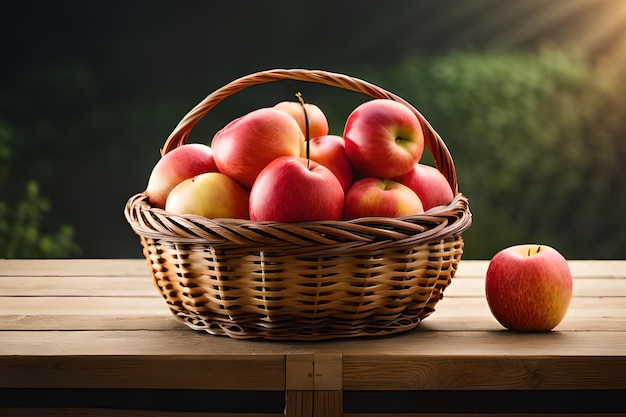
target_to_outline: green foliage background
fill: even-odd
[[[626,156],[626,75],[619,63],[601,59],[605,50],[572,48],[563,40],[573,33],[598,33],[597,15],[614,13],[621,0],[580,0],[576,2],[529,0],[511,5],[496,0],[456,1],[399,0],[387,8],[350,1],[319,7],[304,14],[301,6],[238,2],[226,3],[130,2],[123,6],[100,2],[37,3],[29,7],[6,3],[0,27],[1,39],[18,39],[5,47],[7,62],[0,70],[0,257],[142,257],[138,241],[123,218],[123,207],[130,196],[143,190],[163,143],[178,121],[207,94],[243,74],[270,68],[320,68],[366,79],[405,98],[422,112],[446,142],[454,158],[461,191],[469,197],[474,223],[466,233],[466,258],[488,259],[502,247],[524,242],[551,244],[569,258],[623,259],[626,254],[626,218],[622,213],[626,198],[621,164]],[[194,128],[190,140],[209,143],[213,133],[232,119],[255,108],[294,98],[294,93],[301,90],[306,100],[320,105],[329,118],[332,133],[341,134],[348,113],[367,98],[357,94],[317,85],[283,82],[253,87],[225,100]],[[576,26],[533,26],[540,11],[544,17],[569,16]],[[542,38],[557,39],[546,48]]]
[[[446,141],[455,160],[460,190],[469,197],[474,220],[472,227],[466,234],[468,257],[489,258],[499,249],[517,243],[535,242],[552,245],[573,258],[622,258],[626,252],[626,224],[622,208],[626,202],[626,193],[623,187],[623,162],[626,155],[626,117],[614,109],[626,109],[626,91],[623,84],[603,73],[603,68],[594,68],[583,59],[553,48],[548,48],[535,53],[454,54],[436,58],[409,58],[400,65],[372,77],[402,95],[420,109]]]

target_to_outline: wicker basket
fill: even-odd
[[[136,194],[128,200],[125,209],[126,219],[140,238],[153,279],[173,314],[191,328],[238,339],[257,338],[272,340],[313,340],[394,334],[412,329],[431,313],[454,275],[463,250],[462,232],[471,225],[471,216],[467,200],[458,190],[453,161],[443,141],[421,114],[403,99],[372,84],[344,75],[314,70],[270,70],[247,75],[226,85],[209,95],[184,117],[167,140],[162,150],[164,154],[185,143],[193,126],[223,99],[250,86],[282,80],[313,82],[362,93],[373,98],[388,98],[405,104],[418,116],[423,126],[426,144],[439,170],[445,175],[457,195],[449,206],[431,209],[427,213],[399,218],[362,218],[349,221],[330,221],[291,223],[263,222],[229,219],[212,220],[195,215],[176,215],[151,207],[144,193]]]

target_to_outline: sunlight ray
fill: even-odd
[[[539,10],[544,9],[546,2],[539,0],[527,0],[529,1],[509,2],[505,2],[495,1],[491,2],[490,7],[485,9],[483,14],[480,19],[476,19],[473,23],[469,23],[458,31],[457,36],[463,38],[487,45],[491,44],[503,33],[516,25],[521,21],[530,20],[532,16]]]
[[[526,19],[520,23],[513,26],[499,35],[496,41],[498,47],[505,48],[522,44],[529,39],[534,38],[542,33],[547,32],[556,26],[566,24],[568,20],[581,13],[585,13],[589,8],[593,8],[596,4],[594,0],[571,0],[563,1],[547,2],[545,7],[536,10],[535,15],[530,19]]]
[[[626,37],[626,2],[613,2],[612,5],[618,4],[622,7],[606,7],[603,11],[601,16],[594,21],[592,26],[586,31],[585,36],[580,39],[579,44],[580,48],[584,50],[595,51],[604,49],[616,39],[622,37]]]

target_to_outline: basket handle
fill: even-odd
[[[390,99],[402,103],[414,112],[420,121],[424,134],[425,144],[433,157],[438,170],[445,176],[453,190],[455,195],[459,193],[455,169],[452,157],[443,140],[421,113],[409,103],[400,97],[366,81],[341,74],[328,72],[320,70],[294,69],[274,69],[250,74],[237,79],[214,91],[193,108],[179,123],[167,139],[161,152],[162,156],[185,143],[192,129],[209,111],[226,98],[250,86],[284,80],[292,80],[317,83],[361,93],[374,98]]]

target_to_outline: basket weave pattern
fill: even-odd
[[[253,85],[286,79],[319,83],[359,92],[374,98],[389,98],[409,106],[419,118],[424,129],[426,144],[439,168],[456,192],[455,200],[447,207],[437,207],[423,214],[396,218],[362,218],[353,220],[292,223],[260,222],[232,219],[212,219],[191,215],[175,215],[151,206],[143,192],[129,198],[125,208],[126,219],[139,237],[154,281],[173,314],[190,328],[235,338],[260,338],[272,340],[316,340],[362,336],[376,336],[401,332],[414,328],[432,312],[454,275],[463,251],[462,233],[472,223],[467,200],[458,190],[452,159],[442,140],[418,111],[399,97],[366,82],[343,75],[311,70],[271,70],[245,76],[215,91],[188,113],[177,126],[164,145],[163,154],[185,143],[193,126],[224,98]]]

